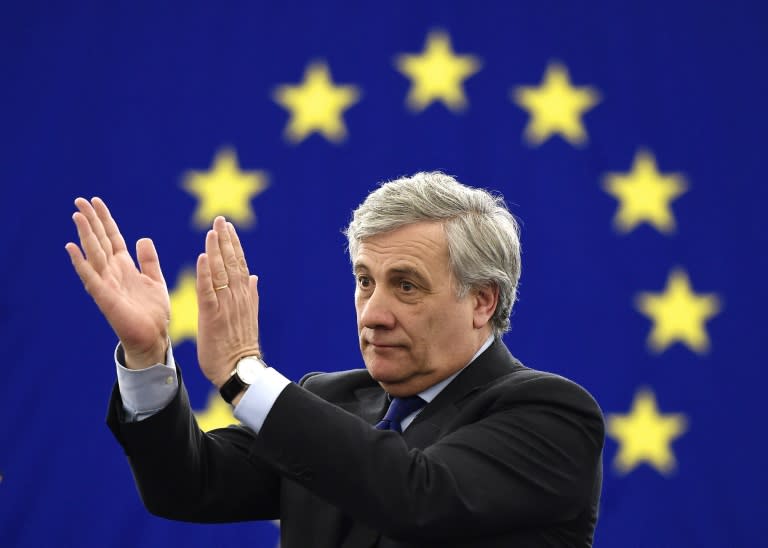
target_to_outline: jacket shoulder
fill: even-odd
[[[485,388],[486,396],[501,405],[534,405],[566,407],[584,414],[602,417],[602,412],[594,397],[583,387],[574,381],[553,373],[522,367],[498,379]]]
[[[358,390],[371,388],[380,390],[379,385],[372,378],[366,369],[356,369],[344,371],[327,373],[319,372],[312,372],[303,376],[299,383],[302,387],[324,399],[333,401],[355,392]]]

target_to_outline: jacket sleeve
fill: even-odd
[[[603,434],[602,414],[593,399],[582,388],[560,377],[548,376],[493,388],[482,398],[477,398],[478,409],[470,410],[478,419],[452,430],[424,450],[408,448],[401,434],[376,430],[363,420],[328,403],[296,385],[289,385],[275,402],[252,449],[285,475],[361,522],[389,537],[428,540],[481,536],[516,528],[568,521],[588,508],[599,480]]]
[[[143,503],[151,513],[170,519],[198,522],[225,522],[262,519],[274,519],[278,518],[280,479],[274,468],[256,456],[249,455],[254,437],[253,432],[239,425],[204,433],[200,430],[193,415],[184,385],[180,382],[180,387],[175,397],[166,408],[141,422],[126,422],[118,387],[113,388],[107,419],[108,425],[126,453]]]

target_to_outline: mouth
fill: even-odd
[[[367,346],[374,348],[372,349],[380,350],[393,349],[398,348],[402,348],[402,345],[396,344],[377,342],[370,341],[366,341]]]

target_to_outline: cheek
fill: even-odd
[[[441,340],[443,346],[449,347],[463,340],[473,329],[473,317],[471,308],[464,302],[456,303],[455,301],[445,305],[444,307],[436,309],[434,315],[430,318],[429,327],[433,340]]]
[[[355,309],[357,326],[359,331],[361,328],[361,323],[360,323],[363,307],[362,302],[356,291],[355,296],[354,303]]]

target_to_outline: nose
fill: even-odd
[[[390,329],[394,328],[396,322],[391,305],[391,296],[387,295],[386,290],[377,286],[373,292],[365,297],[358,297],[357,303],[358,317],[358,321],[360,329],[364,328],[375,329]]]

